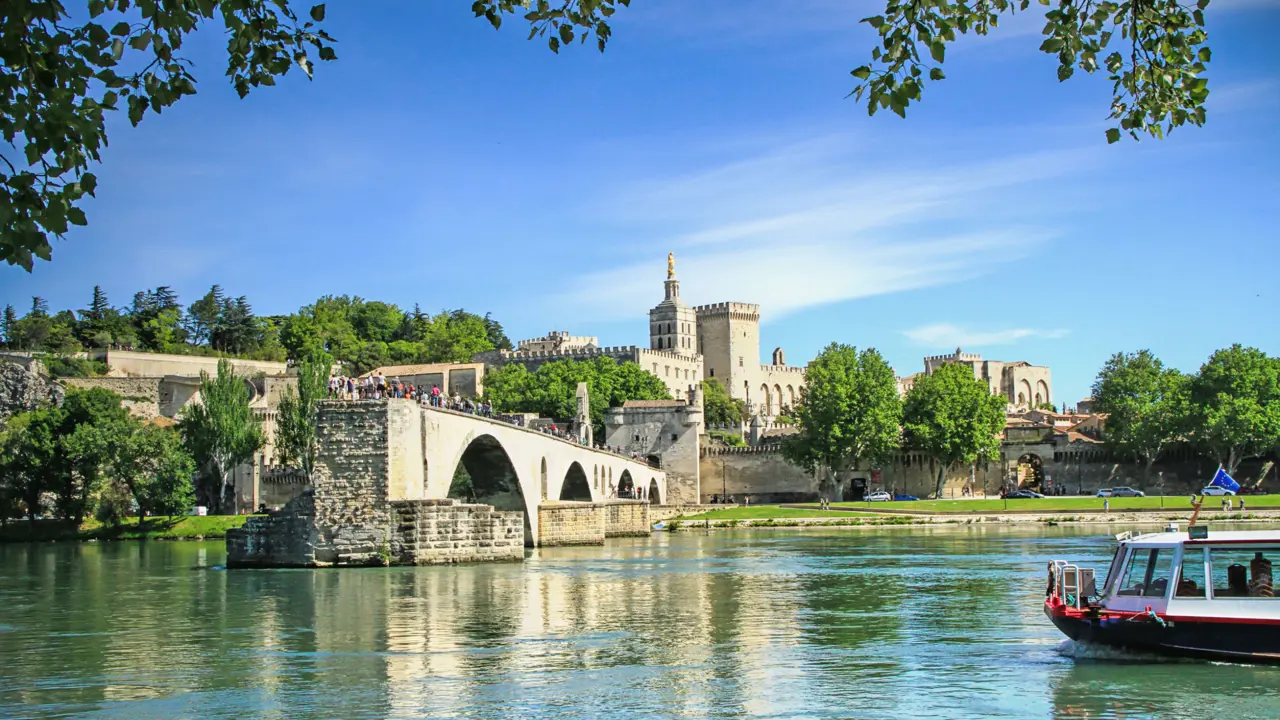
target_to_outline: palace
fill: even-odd
[[[760,307],[755,304],[727,302],[691,307],[682,301],[673,256],[669,255],[663,300],[649,311],[649,347],[633,346],[600,347],[593,336],[571,336],[565,331],[554,331],[541,338],[519,341],[517,351],[496,350],[476,355],[475,360],[493,368],[516,362],[532,370],[544,363],[561,359],[583,360],[605,355],[621,362],[634,362],[663,381],[674,399],[688,400],[692,389],[704,379],[716,379],[732,397],[746,402],[749,416],[759,415],[768,420],[785,413],[797,404],[804,382],[805,368],[786,365],[782,348],[774,349],[770,364],[760,364]]]

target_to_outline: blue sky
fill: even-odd
[[[588,44],[552,54],[511,18],[500,33],[472,17],[466,1],[389,2],[329,4],[326,26],[338,39],[339,61],[320,66],[312,83],[297,73],[240,101],[224,79],[220,36],[204,31],[190,45],[201,92],[133,130],[116,120],[86,228],[75,230],[33,274],[0,266],[0,302],[24,308],[39,294],[55,308],[85,306],[95,283],[123,306],[136,290],[169,284],[189,303],[215,283],[249,298],[260,314],[288,313],[324,294],[351,294],[434,310],[457,307],[495,314],[515,340],[557,329],[599,336],[604,344],[647,344],[647,308],[661,301],[667,251],[676,252],[683,297],[692,303],[743,301],[762,305],[762,355],[782,345],[791,364],[802,364],[832,340],[879,348],[902,376],[921,369],[921,357],[956,349],[1052,366],[1057,401],[1081,398],[1107,355],[1148,347],[1174,366],[1193,371],[1215,349],[1238,341],[1280,355],[1280,141],[1273,129],[1280,104],[1280,66],[1268,45],[1280,18],[1278,0],[1214,0],[1209,17],[1213,55],[1208,126],[1179,129],[1163,142],[1104,144],[1110,85],[1102,75],[1057,83],[1054,58],[1038,53],[1039,16],[1017,18],[988,38],[964,38],[948,52],[947,81],[931,84],[905,121],[887,112],[872,118],[852,99],[850,69],[865,62],[875,35],[858,21],[877,5],[869,0],[638,0],[615,16],[613,40],[603,55]]]

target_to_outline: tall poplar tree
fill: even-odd
[[[198,493],[217,514],[233,510],[234,489],[231,474],[235,467],[249,460],[264,443],[261,422],[249,406],[249,394],[244,377],[236,374],[229,360],[223,359],[218,362],[217,374],[212,377],[202,371],[200,389],[201,401],[187,406],[182,413],[179,426],[188,449],[202,474]]]
[[[277,419],[276,442],[282,464],[301,468],[309,479],[313,474],[316,452],[316,423],[318,402],[326,398],[333,359],[322,350],[312,349],[309,355],[297,365],[297,389],[287,388],[279,403]]]

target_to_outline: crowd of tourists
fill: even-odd
[[[375,374],[360,378],[337,376],[329,378],[328,399],[347,400],[374,399],[406,399],[415,400],[425,406],[435,407],[488,417],[493,417],[492,405],[487,401],[479,401],[463,397],[455,391],[451,396],[434,384],[430,387],[404,382],[397,378],[389,378]]]

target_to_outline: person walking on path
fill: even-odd
[[[1110,514],[1109,513],[1109,499],[1104,499],[1104,513]]]
[[[1242,498],[1239,503],[1239,508],[1240,512],[1244,512],[1246,508],[1246,504],[1244,499]]]

